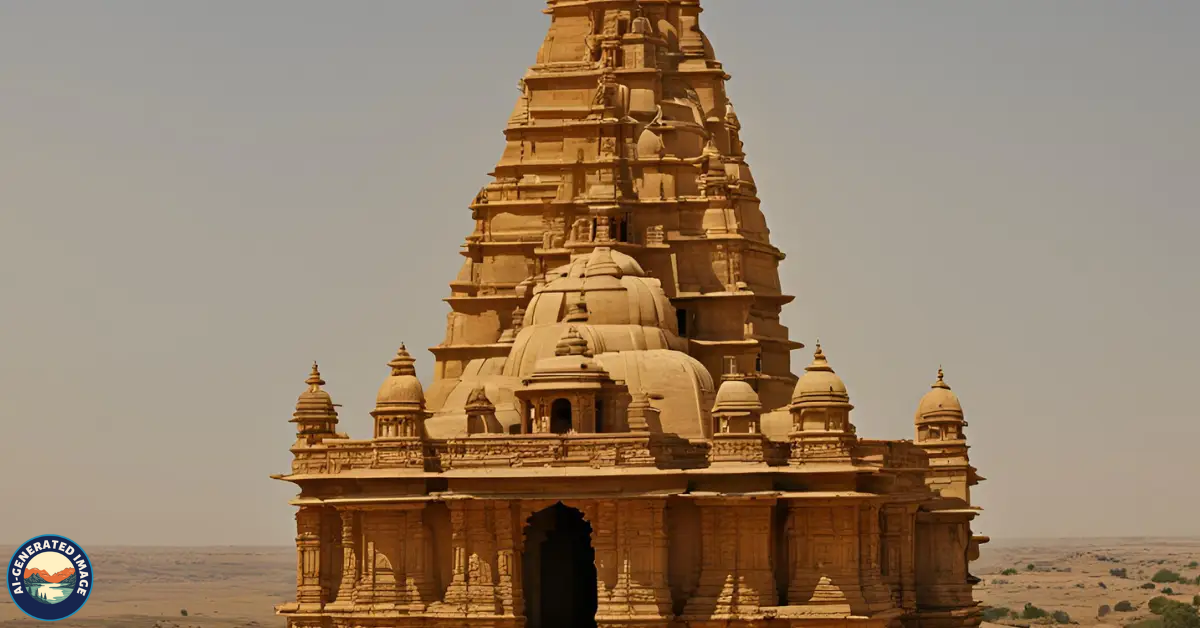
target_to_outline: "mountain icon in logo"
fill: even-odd
[[[24,572],[23,582],[30,595],[35,601],[45,604],[57,604],[67,599],[75,588],[78,578],[69,558],[61,552],[51,550],[39,553],[30,560]]]

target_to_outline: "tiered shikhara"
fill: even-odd
[[[452,286],[447,340],[432,350],[437,359],[433,386],[424,392],[409,354],[402,346],[378,395],[373,439],[356,441],[336,432],[337,414],[315,365],[293,419],[298,433],[289,481],[297,484],[298,599],[277,609],[295,628],[670,626],[893,626],[959,628],[980,623],[967,566],[987,537],[972,536],[969,488],[981,479],[968,461],[961,406],[940,375],[916,413],[916,442],[861,440],[851,422],[849,394],[819,347],[803,378],[790,374],[790,352],[801,347],[780,323],[779,251],[771,243],[739,137],[740,124],[724,91],[728,77],[698,26],[698,0],[549,0],[552,23],[506,130],[507,147],[490,183],[470,205],[476,227],[463,248],[464,264]]]

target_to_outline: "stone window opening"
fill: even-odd
[[[557,434],[567,434],[572,430],[573,426],[572,406],[570,400],[559,398],[552,403],[551,409],[550,432]]]

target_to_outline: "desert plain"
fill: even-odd
[[[54,624],[62,628],[283,628],[284,620],[274,616],[273,605],[294,598],[296,558],[293,547],[102,547],[89,550],[96,568],[93,598],[74,616]],[[1072,539],[996,540],[985,546],[979,561],[972,564],[972,571],[981,581],[976,588],[976,598],[989,607],[1005,607],[1020,614],[1028,603],[1048,612],[1065,611],[1072,624],[1125,626],[1151,616],[1146,603],[1168,586],[1174,593],[1171,598],[1189,604],[1200,589],[1195,583],[1200,568],[1190,566],[1200,560],[1200,539],[1129,538],[1125,539]],[[30,627],[46,625],[26,617],[6,595],[0,597],[0,627]],[[1153,589],[1145,588],[1157,572],[1164,569],[1177,572],[1192,584],[1156,583]],[[1098,615],[1101,606],[1113,607],[1126,600],[1135,610]],[[996,622],[1020,626],[1053,621],[1008,618]],[[1113,570],[1125,569],[1126,578],[1113,576]]]

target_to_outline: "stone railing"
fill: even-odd
[[[927,457],[922,449],[909,441],[859,440],[855,448],[854,455],[865,462],[878,464],[884,468],[913,470],[928,468]]]
[[[685,469],[707,466],[710,453],[711,443],[658,434],[615,434],[611,435],[567,435],[479,436],[422,442],[412,439],[383,439],[372,441],[326,441],[317,446],[295,449],[292,472],[299,474],[331,474],[356,470],[404,469],[435,472],[481,468],[556,467],[603,468],[636,468]]]

